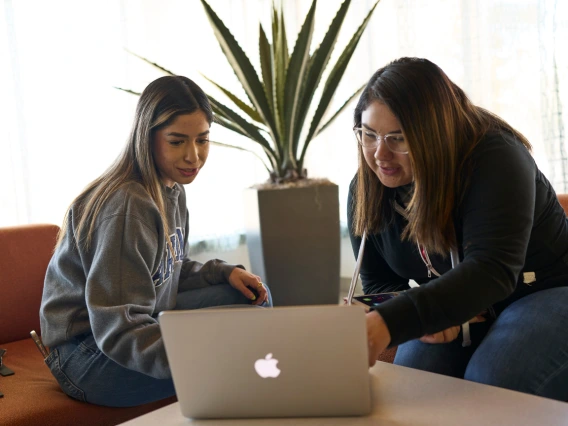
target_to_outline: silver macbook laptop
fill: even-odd
[[[358,306],[313,306],[283,307],[268,309],[235,308],[161,312],[159,321],[178,399],[184,416],[190,418],[244,418],[277,417],[344,416],[365,415],[371,413],[371,395],[364,309]]]

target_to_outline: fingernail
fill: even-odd
[[[252,295],[251,300],[255,301],[256,300],[256,296],[254,295]]]

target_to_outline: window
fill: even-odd
[[[6,0],[0,15],[0,115],[1,119],[0,148],[2,152],[0,226],[37,222],[60,223],[70,201],[114,160],[127,138],[137,98],[113,88],[117,86],[140,91],[161,73],[125,51],[124,47],[196,82],[207,91],[217,94],[202,74],[244,96],[221,51],[198,1],[179,0],[145,1],[134,0],[86,2],[67,0],[42,1]],[[456,83],[463,87],[474,102],[502,116],[533,142],[536,161],[560,193],[568,190],[568,169],[565,128],[568,121],[568,51],[560,44],[568,38],[568,3],[555,0],[497,0],[490,2],[478,0],[384,0],[379,4],[338,90],[332,111],[383,64],[399,56],[425,56],[440,65]],[[191,242],[214,239],[222,245],[237,245],[243,230],[242,189],[267,179],[267,172],[253,154],[214,146],[201,176],[187,188],[191,225]],[[340,185],[341,216],[344,223],[348,185],[358,166],[350,112],[345,113],[311,145],[306,163],[310,177],[327,177]],[[257,54],[258,21],[269,26],[271,0],[209,0],[212,7],[219,13],[255,64]],[[374,2],[370,0],[354,0],[337,44],[342,46]],[[311,2],[297,0],[285,2],[291,47]],[[342,1],[329,0],[318,4],[314,41],[319,41]],[[255,145],[214,124],[211,139],[251,146]]]

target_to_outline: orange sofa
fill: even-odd
[[[0,425],[32,425],[36,424],[44,426],[85,425],[115,425],[123,422],[176,401],[175,397],[137,407],[127,408],[112,408],[93,405],[77,401],[64,394],[48,368],[44,363],[41,354],[30,337],[30,331],[34,330],[40,335],[39,310],[46,268],[51,257],[59,228],[55,225],[39,225],[0,228],[0,348],[6,350],[2,363],[16,374],[8,376],[0,376],[0,392],[4,394],[0,401]]]

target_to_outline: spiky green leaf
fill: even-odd
[[[217,107],[212,105],[212,107],[214,114],[214,122],[226,128],[247,138],[249,137],[241,128],[237,126],[225,116],[223,112],[218,109]]]
[[[300,124],[295,128],[293,140],[293,150],[297,155],[297,150],[302,129],[315,93],[330,59],[333,51],[341,28],[351,3],[351,0],[345,0],[341,5],[318,48],[313,53],[310,59],[310,65],[308,73],[301,90],[301,97],[298,102],[299,106],[297,120]]]
[[[261,24],[259,24],[259,51],[261,68],[264,88],[267,99],[273,115],[275,115],[274,104],[273,81],[273,59],[272,47]]]
[[[255,109],[248,105],[235,95],[229,91],[207,77],[203,75],[203,77],[216,87],[228,97],[233,103],[253,120],[260,124],[264,124],[261,116]]]
[[[353,100],[362,92],[366,85],[365,83],[351,95],[337,111],[333,114],[329,120],[316,131],[314,138],[318,136],[322,132],[336,119]]]
[[[272,163],[277,165],[279,157],[265,137],[261,134],[260,129],[246,120],[226,106],[219,102],[214,97],[208,96],[214,112],[241,130],[240,133],[255,141],[261,145]],[[221,121],[220,124],[224,124]]]
[[[296,124],[297,110],[299,106],[300,91],[303,79],[309,60],[309,52],[314,26],[314,19],[317,0],[313,0],[312,4],[300,31],[297,38],[288,66],[286,74],[285,91],[285,97],[284,101],[285,109],[284,120],[288,123],[286,135],[287,138],[288,158],[289,165],[295,167],[295,153],[292,149],[293,145],[293,137]],[[288,167],[287,163],[284,167]]]
[[[286,138],[285,134],[287,129],[284,112],[285,87],[287,64],[288,66],[288,54],[287,41],[282,10],[278,13],[274,8],[273,19],[273,39],[274,61],[275,76],[274,83],[276,89],[274,103],[277,115],[279,134],[279,145],[286,142]]]
[[[156,63],[151,61],[148,59],[128,50],[129,49],[125,49],[128,53],[138,58],[156,68],[165,74],[168,75],[174,76],[176,74],[161,66]]]
[[[357,45],[374,11],[380,0],[378,0],[371,9],[360,26],[355,33],[338,59],[325,84],[318,106],[314,115],[300,155],[299,162],[303,162],[306,151],[310,143],[321,123],[322,119],[326,112],[333,96]]]
[[[129,89],[125,89],[120,87],[114,86],[113,86],[114,88],[125,92],[128,93],[138,96],[140,96],[141,93],[140,92],[136,92]]]
[[[260,81],[257,73],[250,61],[232,34],[205,0],[201,0],[207,16],[214,30],[214,33],[225,55],[251,102],[260,115],[267,126],[271,134],[273,139],[277,139],[277,131],[275,122],[269,105],[264,92],[264,87]]]
[[[255,136],[252,138],[262,145],[266,145],[270,149],[272,149],[269,142],[261,134],[262,129],[249,122],[228,107],[221,103],[211,96],[208,95],[209,100],[214,113],[219,116],[231,122],[236,126],[238,126],[247,137]]]
[[[282,44],[282,50],[284,57],[285,61],[284,62],[286,69],[288,66],[289,60],[290,58],[288,48],[288,43],[285,23],[283,7],[284,2],[281,2],[280,19],[280,28]]]

